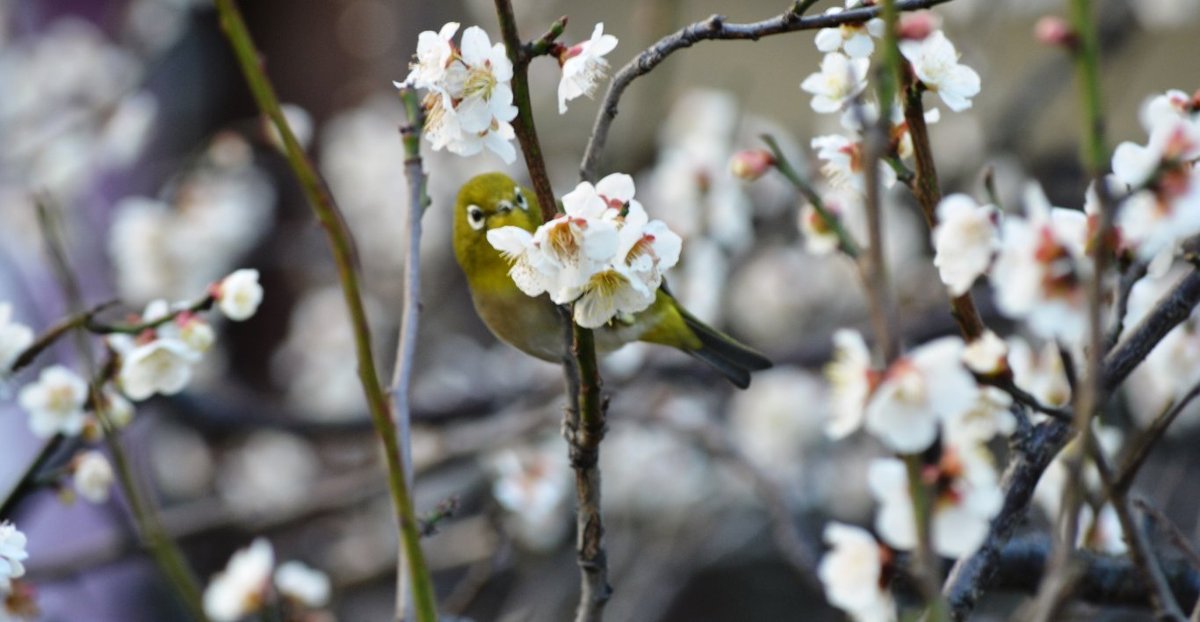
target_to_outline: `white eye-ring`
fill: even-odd
[[[516,204],[524,211],[528,211],[528,202],[521,189],[518,185],[514,189]]]
[[[476,230],[480,230],[484,227],[486,218],[484,212],[479,206],[473,204],[467,206],[467,220],[472,229]]]

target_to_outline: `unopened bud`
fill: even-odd
[[[1035,38],[1042,43],[1053,46],[1070,47],[1074,46],[1077,40],[1075,32],[1062,17],[1047,15],[1039,19],[1034,28]]]
[[[941,24],[941,18],[929,10],[910,13],[906,13],[901,16],[897,28],[898,39],[921,41],[940,28]]]
[[[769,151],[762,149],[752,149],[737,152],[731,159],[730,168],[733,175],[743,180],[752,181],[756,180],[766,173],[775,163],[775,158]]]

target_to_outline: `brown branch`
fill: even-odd
[[[804,16],[804,12],[814,4],[816,0],[805,0],[797,3],[782,14],[762,21],[750,23],[727,23],[722,15],[715,15],[687,26],[661,39],[640,53],[617,72],[610,83],[596,117],[580,168],[580,177],[586,180],[595,180],[601,154],[605,148],[611,125],[618,112],[618,104],[628,86],[637,78],[647,74],[675,52],[705,40],[757,40],[762,37],[791,32],[817,29],[864,22],[879,15],[882,9],[877,5],[862,7],[835,14]],[[895,4],[898,11],[911,11],[929,8],[951,0],[907,0]]]
[[[1066,422],[1052,421],[1035,427],[1027,438],[1018,439],[1018,450],[1006,470],[1001,483],[1006,498],[1000,511],[991,521],[989,533],[980,549],[970,556],[960,559],[954,566],[944,588],[954,619],[965,620],[994,578],[1002,550],[1023,519],[1037,482],[1046,467],[1071,437],[1070,428]],[[1194,271],[1183,278],[1104,359],[1102,387],[1106,398],[1119,387],[1133,370],[1169,331],[1184,321],[1200,301],[1200,273]]]
[[[569,404],[563,423],[563,432],[569,446],[569,458],[576,477],[577,560],[581,573],[581,594],[576,616],[577,622],[591,622],[601,620],[612,590],[608,583],[607,557],[604,540],[604,523],[601,509],[599,456],[600,444],[606,431],[607,401],[601,394],[602,381],[599,374],[592,331],[575,324],[567,307],[559,307],[564,329],[564,368]],[[527,69],[531,58],[521,41],[510,0],[496,0],[495,4],[503,40],[513,64],[512,88],[518,113],[513,124],[545,222],[556,216],[556,203],[533,118]],[[555,27],[548,34],[553,35]]]

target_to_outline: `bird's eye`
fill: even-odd
[[[528,211],[528,202],[519,186],[514,188],[515,198],[516,203],[518,207],[525,211]]]
[[[485,221],[485,215],[482,209],[478,206],[472,204],[467,207],[467,217],[469,225],[475,230],[480,230],[484,227]]]

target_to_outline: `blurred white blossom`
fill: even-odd
[[[205,614],[215,622],[236,622],[244,617],[257,612],[263,607],[274,564],[274,553],[270,543],[265,538],[258,538],[249,547],[241,549],[234,553],[224,570],[214,575],[204,592],[203,603]]]
[[[889,368],[868,402],[865,418],[866,429],[895,451],[903,453],[919,453],[929,447],[937,437],[940,422],[953,420],[974,407],[978,398],[979,388],[961,361],[964,344],[959,337],[944,337],[922,345],[893,363]]]
[[[6,375],[18,356],[33,342],[34,332],[28,327],[11,320],[12,308],[10,303],[0,301],[0,378]]]
[[[841,111],[851,99],[866,89],[869,59],[863,58],[851,59],[837,51],[825,55],[822,61],[820,71],[809,75],[800,85],[803,90],[814,95],[810,105],[818,113],[831,113]]]
[[[242,516],[267,515],[291,511],[305,503],[309,498],[314,481],[319,473],[319,458],[308,442],[298,436],[278,431],[259,431],[252,434],[241,444],[225,455],[218,467],[217,491],[226,504],[237,514]]]
[[[938,269],[942,280],[953,296],[960,296],[967,292],[978,277],[986,272],[1000,244],[996,224],[999,215],[993,205],[978,205],[972,198],[963,194],[953,194],[942,199],[937,208],[937,223],[932,234],[935,251],[934,264]]]
[[[308,566],[301,562],[292,560],[282,563],[276,570],[274,576],[275,585],[281,594],[311,608],[323,607],[329,602],[331,591],[331,583],[329,577],[324,572]]]
[[[1008,346],[1006,342],[988,328],[980,337],[966,344],[962,358],[964,365],[973,372],[983,375],[993,375],[1001,373],[1008,367],[1007,359],[1008,351]]]
[[[941,462],[937,466],[937,476],[931,521],[931,538],[934,551],[941,556],[956,558],[972,554],[984,540],[990,520],[1001,507],[1003,498],[991,458],[983,447],[958,447],[948,446],[943,449]],[[876,529],[885,542],[899,550],[912,550],[917,541],[913,507],[904,463],[894,457],[874,460],[870,466],[869,481],[872,493],[881,505],[876,516]]]
[[[236,321],[245,321],[254,315],[263,298],[263,289],[259,282],[259,271],[252,269],[241,269],[232,273],[221,281],[218,287],[217,301],[218,307],[227,318]]]
[[[76,456],[73,462],[73,485],[80,496],[93,503],[102,503],[108,500],[114,477],[113,469],[107,458],[98,451],[91,450],[83,452]]]
[[[571,472],[564,453],[556,443],[541,443],[519,449],[504,449],[489,457],[487,462],[493,474],[492,494],[509,513],[508,523],[513,534],[526,546],[539,551],[553,550],[566,534],[568,525],[565,510],[571,491]]]
[[[74,436],[81,432],[87,419],[83,408],[88,396],[88,386],[86,381],[73,371],[61,365],[55,365],[42,370],[37,381],[22,388],[18,395],[18,403],[28,412],[30,428],[37,437],[46,438],[59,434]]]
[[[29,557],[26,548],[27,540],[25,534],[20,531],[9,521],[0,522],[0,596],[5,595],[11,588],[11,580],[22,577],[25,573],[23,561]]]
[[[832,387],[831,406],[831,416],[826,426],[826,434],[835,439],[847,436],[861,427],[865,412],[867,400],[879,379],[880,374],[872,368],[870,354],[860,332],[840,328],[833,335],[834,347],[833,358],[824,371]]]
[[[806,450],[822,441],[822,425],[829,420],[829,403],[823,383],[811,373],[794,367],[776,367],[756,374],[750,388],[736,394],[730,402],[728,420],[733,441],[750,462],[792,486],[798,484],[799,470]]]
[[[885,566],[890,563],[881,544],[867,531],[857,527],[831,521],[824,529],[824,540],[832,548],[822,559],[818,568],[818,576],[823,584],[828,602],[841,609],[858,622],[890,622],[896,619],[896,607],[886,583]]]

